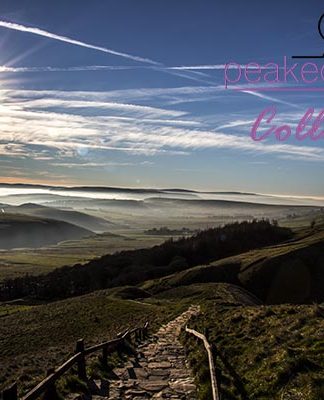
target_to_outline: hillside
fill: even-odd
[[[162,323],[170,320],[183,311],[191,304],[200,304],[203,313],[189,322],[189,326],[203,332],[208,329],[209,340],[216,347],[215,359],[223,400],[259,399],[286,400],[319,400],[323,394],[321,379],[323,368],[323,339],[321,335],[323,328],[323,309],[314,305],[290,305],[264,306],[252,295],[245,290],[234,285],[218,283],[204,283],[173,288],[149,297],[147,292],[131,287],[100,291],[87,295],[44,305],[32,305],[22,302],[3,304],[0,309],[0,351],[2,355],[0,378],[3,387],[18,378],[20,394],[24,392],[45,376],[47,369],[61,363],[72,353],[77,339],[84,336],[87,346],[111,338],[128,327],[150,321],[151,332],[155,332]],[[210,400],[209,383],[209,374],[205,352],[195,340],[182,333],[182,341],[186,346],[188,356],[199,384],[199,400]],[[94,360],[88,362],[88,374],[96,376],[98,366]]]
[[[139,284],[146,280],[162,277],[176,271],[183,271],[193,266],[221,259],[228,256],[241,253],[248,250],[262,247],[271,244],[282,242],[292,237],[290,229],[278,227],[265,220],[256,221],[236,223],[200,232],[189,238],[182,238],[178,240],[169,240],[161,245],[146,249],[127,251],[101,257],[83,265],[77,264],[72,267],[65,267],[59,268],[44,276],[17,278],[14,282],[14,291],[12,287],[12,282],[4,282],[0,295],[1,299],[10,299],[27,296],[35,296],[39,298],[53,299],[64,298],[84,294],[95,290],[119,286]]]
[[[117,333],[125,330],[130,327],[140,326],[149,321],[152,331],[182,311],[186,306],[179,303],[170,304],[166,302],[141,303],[130,300],[121,300],[111,295],[110,291],[99,291],[91,294],[75,298],[42,305],[34,305],[0,304],[0,352],[1,356],[0,373],[0,390],[17,379],[19,384],[19,391],[24,392],[46,377],[46,372],[49,368],[60,365],[64,361],[74,352],[75,344],[78,339],[84,338],[87,346],[93,345],[116,337]]]
[[[324,283],[324,256],[323,252],[324,244],[324,231],[315,232],[305,237],[279,245],[254,250],[207,264],[193,267],[173,274],[163,278],[147,282],[141,286],[152,293],[157,293],[167,289],[195,283],[214,282],[226,282],[239,285],[248,290],[267,303],[272,304],[288,302],[295,303],[309,303],[314,301],[319,302],[324,301],[322,288]]]
[[[207,329],[209,341],[214,347],[215,360],[220,391],[222,400],[262,400],[318,400],[324,398],[324,387],[323,374],[324,370],[323,345],[324,313],[323,309],[316,305],[303,305],[293,306],[288,304],[272,306],[260,306],[236,303],[226,303],[223,299],[219,298],[212,300],[206,300],[203,304],[203,311],[201,315],[190,322],[189,326],[203,333]],[[189,359],[200,385],[200,393],[199,400],[210,400],[211,396],[208,366],[205,350],[191,337],[183,335],[183,341],[186,345]]]
[[[105,232],[115,225],[114,224],[102,218],[95,217],[78,211],[70,210],[64,210],[52,207],[48,207],[41,205],[31,203],[27,203],[19,206],[2,206],[3,210],[7,213],[15,214],[17,213],[21,214],[34,216],[42,218],[52,219],[65,222],[82,227],[82,228],[96,232]]]
[[[2,213],[0,216],[0,249],[6,249],[28,247],[36,248],[53,244],[66,240],[78,239],[94,234],[91,231],[65,222],[19,214],[6,214]]]

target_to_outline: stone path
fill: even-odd
[[[199,313],[199,306],[191,306],[188,310],[172,321],[160,328],[159,330],[150,340],[138,347],[138,353],[136,357],[130,359],[127,363],[124,368],[113,370],[120,379],[110,381],[108,400],[133,400],[156,399],[193,400],[197,399],[196,392],[196,388],[193,377],[186,361],[184,349],[179,340],[180,329],[184,326],[193,315]]]

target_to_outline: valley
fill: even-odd
[[[155,333],[164,331],[162,325],[174,320],[192,306],[200,306],[200,313],[187,322],[190,327],[208,334],[209,342],[215,347],[215,360],[220,393],[224,400],[257,399],[297,399],[318,400],[323,394],[323,305],[324,221],[322,208],[314,205],[281,205],[209,199],[182,199],[189,194],[173,190],[172,197],[134,200],[67,198],[62,209],[56,199],[54,204],[48,204],[49,197],[37,204],[35,198],[29,198],[33,203],[11,204],[1,203],[3,221],[12,224],[48,223],[70,224],[87,233],[86,237],[64,240],[50,246],[39,241],[40,247],[0,250],[0,355],[0,390],[17,381],[19,395],[25,394],[45,377],[47,370],[61,364],[73,354],[76,341],[81,338],[90,346],[115,337],[120,332],[148,321],[153,342]],[[93,356],[87,362],[88,383],[79,381],[72,369],[57,382],[59,398],[70,398],[71,393],[89,395],[89,381],[109,381],[119,371],[126,371],[137,355],[113,353],[105,367]],[[192,370],[199,400],[210,400],[211,393],[207,358],[201,346],[180,328],[179,340]],[[113,385],[131,385],[127,378],[119,377]],[[148,349],[160,348],[147,343]],[[97,230],[87,230],[88,223]],[[25,213],[17,215],[17,209]]]

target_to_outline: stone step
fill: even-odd
[[[95,383],[102,391],[97,391],[91,400],[137,400],[158,399],[181,400],[193,400],[197,399],[197,392],[193,377],[186,361],[184,349],[179,340],[179,335],[183,326],[187,323],[191,316],[199,313],[199,307],[193,306],[174,320],[163,326],[148,340],[137,347],[137,352],[136,356],[129,359],[123,368],[115,368],[114,371],[117,379],[108,381],[109,390],[105,392],[98,382]],[[69,400],[77,400],[72,398]]]

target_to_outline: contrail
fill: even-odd
[[[187,66],[180,66],[170,67],[167,69],[176,70],[185,70],[183,71],[190,70],[224,70],[225,66],[225,64],[217,64],[215,65],[205,65]]]
[[[108,48],[94,45],[64,36],[59,35],[37,28],[9,22],[3,21],[0,20],[0,26],[9,29],[34,34],[40,36],[50,38],[59,41],[99,51],[128,59],[139,62],[159,66],[163,65],[162,64],[147,58],[143,58],[138,56],[116,51]]]
[[[199,70],[224,70],[227,65],[228,70],[229,69],[237,69],[237,65],[233,65],[219,64],[214,64],[212,65],[205,65],[185,66],[180,66],[168,67],[169,70],[192,71]],[[249,69],[266,69],[264,70],[271,69],[261,66],[259,67],[250,65]],[[243,65],[239,65],[242,69],[246,67]]]
[[[9,29],[29,33],[59,41],[95,50],[143,63],[151,65],[152,68],[157,70],[161,72],[169,73],[175,76],[178,76],[186,79],[190,79],[198,82],[209,83],[213,84],[213,82],[209,82],[195,77],[195,75],[204,75],[195,71],[173,71],[166,68],[164,64],[150,59],[137,56],[126,53],[120,52],[114,50],[99,46],[94,45],[74,39],[68,37],[55,34],[39,28],[27,26],[15,23],[0,20],[0,26]],[[4,69],[0,72],[14,72],[16,71],[9,71],[9,69],[6,71]],[[30,72],[26,70],[27,71],[19,71],[22,72]]]
[[[143,69],[149,69],[164,73],[167,73],[176,76],[206,84],[214,85],[214,82],[209,81],[196,78],[194,75],[189,74],[184,72],[191,72],[193,74],[209,78],[206,74],[189,71],[173,71],[169,68],[163,67],[161,63],[158,67],[151,65],[145,65],[123,66],[112,66],[98,65],[67,67],[53,67],[49,66],[45,67],[16,67],[4,66],[0,65],[0,73],[17,73],[50,72],[67,72],[90,71],[109,71],[120,70]]]
[[[100,71],[107,70],[111,71],[118,70],[126,70],[144,68],[153,68],[150,66],[119,66],[97,65],[99,66],[94,65],[86,66],[64,67],[53,67],[49,66],[45,67],[19,67],[1,66],[0,64],[0,73],[13,72],[23,73],[26,72],[67,72],[90,71]]]

